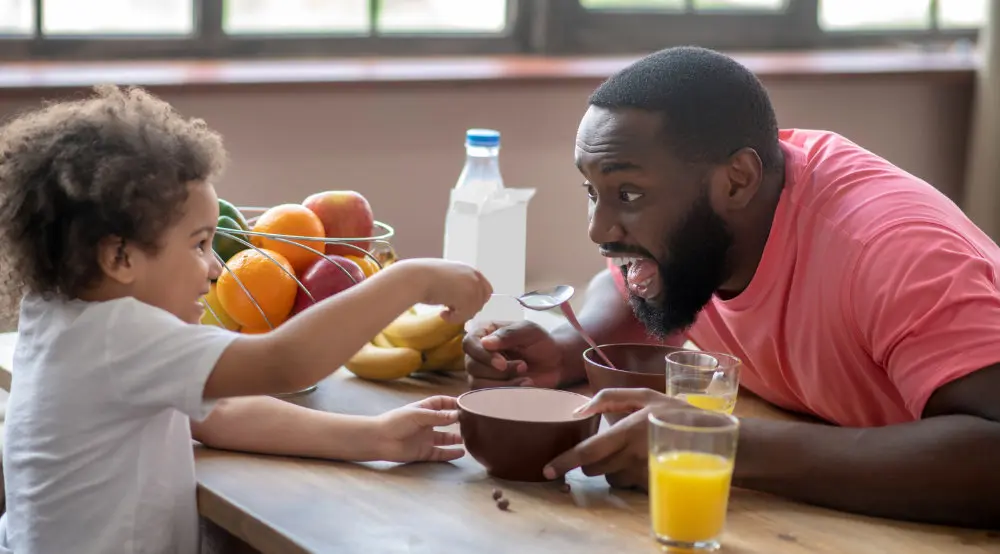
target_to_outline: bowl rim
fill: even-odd
[[[583,351],[581,355],[586,367],[587,363],[597,366],[606,371],[634,375],[659,375],[653,373],[633,371],[614,368],[608,366],[603,363],[588,358],[587,354],[595,351],[593,347],[589,347]],[[662,344],[653,344],[637,342],[626,342],[624,343],[608,343],[598,345],[598,348],[626,346],[635,346],[674,349],[674,351],[687,350],[691,350],[680,346],[674,346]],[[666,354],[664,357],[664,377],[666,373]]]
[[[487,391],[507,389],[520,390],[543,390],[578,396],[590,401],[592,397],[582,394],[562,389],[539,387],[535,387],[502,386],[500,387],[489,387],[471,390],[467,391],[455,398],[460,412],[465,412],[480,417],[502,422],[508,422],[525,423],[535,425],[563,425],[569,423],[585,422],[596,417],[600,417],[601,414],[593,414],[587,417],[573,417],[552,421],[537,421],[522,419],[507,419],[484,413],[480,411],[470,409],[463,404],[463,397],[477,393]]]

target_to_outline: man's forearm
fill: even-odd
[[[207,419],[200,423],[192,422],[193,439],[213,448],[270,454],[298,456],[352,461],[377,459],[371,418],[333,414],[301,407],[272,397],[254,396],[220,400]]]
[[[734,485],[779,495],[818,505],[867,515],[943,524],[985,528],[1000,528],[1000,424],[976,417],[955,415],[930,418],[911,423],[868,429],[845,428],[807,423],[744,419],[740,435]]]

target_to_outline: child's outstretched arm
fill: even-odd
[[[456,422],[458,417],[456,399],[449,397],[437,396],[376,416],[354,416],[330,413],[308,409],[269,396],[222,399],[204,422],[191,421],[192,437],[211,448],[281,455],[297,456],[349,461],[370,461],[379,460],[399,462],[422,461],[451,461],[464,455],[464,449],[447,447],[461,443],[461,436],[454,432],[436,431],[434,427],[446,426]]]
[[[398,316],[414,304],[423,303],[447,306],[446,317],[454,321],[465,321],[475,315],[489,299],[493,288],[478,271],[467,265],[435,259],[413,259],[398,262],[350,289],[322,301],[297,315],[272,332],[262,335],[239,336],[225,349],[207,380],[204,390],[204,398],[262,395],[296,391],[311,386],[337,369]]]

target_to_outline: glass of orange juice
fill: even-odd
[[[740,423],[733,415],[715,411],[674,408],[654,411],[649,415],[649,495],[652,532],[657,541],[668,550],[693,552],[718,550],[724,528]]]
[[[679,350],[666,355],[666,395],[684,400],[692,405],[703,409],[731,414],[735,406],[738,392],[741,361],[737,357],[727,354],[694,350]]]

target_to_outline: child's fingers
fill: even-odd
[[[449,446],[462,444],[462,438],[459,433],[442,431],[435,431],[433,436],[434,446]]]
[[[460,448],[448,448],[434,447],[432,450],[428,461],[439,462],[453,461],[462,458],[465,454],[465,450]]]
[[[420,408],[432,410],[454,410],[458,409],[457,399],[455,397],[440,395],[429,397],[416,403],[416,406]]]
[[[441,427],[450,425],[456,423],[459,418],[459,410],[442,410],[438,411],[424,408],[417,408],[413,413],[411,417],[414,422],[421,427]]]
[[[456,324],[463,323],[471,318],[465,317],[464,313],[458,312],[453,309],[449,307],[445,309],[441,312],[441,316],[447,323],[452,324]]]

